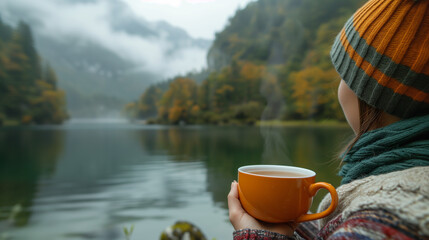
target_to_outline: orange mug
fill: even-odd
[[[338,204],[338,197],[335,188],[330,184],[323,182],[319,182],[315,183],[316,172],[304,168],[276,165],[250,165],[238,168],[239,199],[243,207],[249,214],[255,218],[263,221],[272,223],[295,222],[300,222],[309,221],[322,218],[333,212]],[[326,188],[330,193],[332,200],[329,208],[322,212],[313,214],[307,214],[312,202],[312,198],[320,188]]]

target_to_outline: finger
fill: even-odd
[[[240,225],[240,220],[244,214],[245,213],[238,198],[238,192],[237,187],[238,189],[238,185],[235,181],[231,183],[231,189],[228,195],[228,201],[229,215],[230,221],[236,230],[241,228]]]
[[[239,213],[244,211],[238,198],[238,192],[237,187],[238,189],[238,184],[235,182],[234,181],[231,185],[231,189],[228,195],[228,207],[231,213],[232,212]]]
[[[238,199],[239,198],[238,189],[238,183],[234,180],[231,184],[231,188],[230,193],[231,195]]]

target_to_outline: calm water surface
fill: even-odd
[[[97,122],[73,121],[62,126],[18,127],[0,128],[0,239],[125,239],[122,228],[134,225],[135,229],[131,239],[158,239],[163,229],[179,220],[189,221],[198,225],[209,239],[225,240],[231,239],[233,228],[229,225],[226,198],[231,182],[236,179],[238,166],[250,164],[283,164],[309,168],[317,172],[317,181],[327,181],[338,187],[339,179],[336,175],[338,163],[332,160],[352,132],[345,127],[235,127],[189,126],[182,127],[137,125],[123,122]],[[315,204],[327,191],[323,191],[315,199]]]

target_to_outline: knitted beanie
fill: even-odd
[[[342,78],[361,100],[374,107],[401,118],[407,118],[415,116],[429,114],[429,0],[370,0],[349,19],[337,37],[331,50],[331,58],[335,68]]]

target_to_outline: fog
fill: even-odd
[[[127,3],[117,0],[108,1],[100,0],[81,0],[77,1],[57,0],[40,0],[36,1],[28,0],[2,0],[0,4],[0,15],[3,21],[14,24],[21,20],[28,22],[36,33],[60,41],[72,38],[95,43],[115,53],[122,58],[135,63],[137,71],[146,71],[161,75],[161,77],[168,77],[194,70],[200,70],[206,66],[206,53],[207,49],[189,44],[178,48],[171,40],[172,36],[165,32],[155,22],[149,22],[142,17],[135,14]],[[114,26],[118,24],[139,24],[146,27],[148,31],[147,36],[137,35]]]

